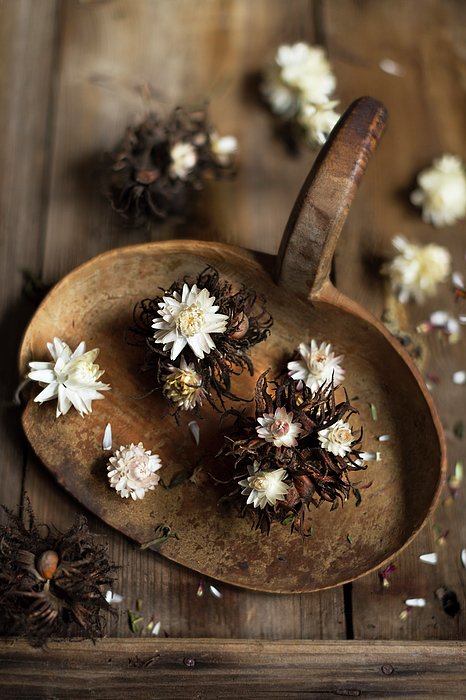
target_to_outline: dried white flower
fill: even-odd
[[[279,47],[275,60],[280,69],[280,78],[285,85],[295,89],[305,102],[322,103],[326,102],[329,96],[334,90],[336,86],[336,78],[332,71],[324,49],[318,46],[311,46],[301,41],[291,46],[283,45]]]
[[[257,434],[268,442],[272,442],[277,447],[282,445],[288,447],[296,446],[297,442],[296,438],[302,431],[302,427],[300,423],[293,423],[293,412],[287,413],[286,408],[277,408],[274,414],[265,414],[257,419],[261,427],[256,427]]]
[[[449,251],[444,247],[432,243],[424,246],[409,243],[403,236],[398,235],[393,238],[392,243],[396,249],[400,251],[401,255],[396,256],[391,262],[383,266],[381,270],[382,274],[389,275],[392,288],[398,294],[398,298],[401,303],[406,303],[411,297],[418,303],[423,303],[426,297],[435,295],[438,283],[443,282],[450,273],[451,259]]]
[[[281,499],[288,493],[289,486],[282,481],[287,475],[286,469],[279,469],[272,471],[267,471],[258,470],[258,462],[254,460],[254,464],[248,466],[249,476],[238,482],[240,486],[244,487],[241,493],[248,496],[247,504],[253,504],[254,509],[259,506],[262,510],[268,504],[275,505],[276,501]]]
[[[215,313],[219,307],[215,305],[215,298],[209,296],[208,290],[204,288],[199,290],[195,284],[190,288],[184,283],[181,297],[177,291],[172,297],[163,297],[163,302],[159,302],[159,316],[153,321],[152,326],[155,330],[154,337],[155,341],[163,344],[163,350],[171,349],[171,360],[175,359],[187,344],[191,347],[197,357],[201,359],[215,347],[215,343],[211,338],[210,334],[224,332],[228,319],[227,315]]]
[[[162,377],[164,383],[163,388],[163,392],[175,405],[183,410],[189,410],[194,409],[196,405],[202,405],[202,400],[206,395],[202,385],[202,378],[200,374],[195,371],[193,363],[187,364],[184,357],[181,355],[179,368],[168,364],[169,374]]]
[[[424,221],[438,227],[455,224],[459,219],[463,219],[466,215],[466,174],[463,163],[459,157],[449,154],[445,154],[440,158],[434,159],[432,167],[425,169],[418,174],[417,179],[419,188],[412,192],[410,198],[412,203],[422,207],[422,217]]]
[[[312,148],[316,148],[324,145],[330,133],[338,121],[341,115],[334,111],[334,107],[338,104],[338,101],[330,101],[320,104],[303,104],[297,115],[297,120],[305,132],[306,138]]]
[[[273,64],[264,71],[263,80],[260,86],[260,90],[264,98],[269,104],[272,111],[276,114],[289,117],[290,118],[296,114],[299,102],[297,94],[295,90],[283,83],[281,76],[281,70],[277,64]]]
[[[231,163],[238,148],[238,143],[236,137],[229,135],[230,136],[219,137],[218,132],[213,132],[210,137],[211,148],[214,158],[218,163],[220,165],[227,168]]]
[[[46,343],[54,362],[30,362],[29,365],[32,371],[28,375],[31,380],[38,381],[40,386],[45,387],[33,400],[40,403],[58,398],[58,402],[56,416],[65,415],[73,405],[81,416],[92,412],[91,401],[104,398],[98,391],[110,390],[110,386],[98,380],[104,373],[94,361],[99,353],[99,348],[86,352],[85,342],[81,342],[73,353],[66,343],[55,337],[53,343]]]
[[[145,451],[142,442],[137,445],[121,446],[109,460],[107,467],[110,486],[120,493],[121,497],[127,498],[131,496],[133,500],[142,499],[148,490],[153,490],[161,478],[155,472],[161,468],[162,463],[158,455],[152,455],[150,450]]]
[[[184,181],[197,163],[197,154],[195,146],[192,143],[178,142],[171,148],[170,153],[171,163],[169,169],[169,174],[172,179],[178,178]]]
[[[298,347],[298,349],[302,359],[289,362],[287,366],[291,377],[296,380],[301,380],[314,392],[327,382],[333,379],[338,382],[344,378],[345,372],[338,364],[344,359],[344,355],[336,356],[331,350],[331,343],[322,342],[319,347],[315,340],[311,340],[311,345],[302,342]]]
[[[350,425],[346,422],[340,419],[330,427],[320,430],[318,434],[318,439],[321,444],[322,448],[340,457],[345,457],[347,453],[351,451],[351,446],[353,441],[353,437]]]

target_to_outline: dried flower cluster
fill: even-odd
[[[58,402],[56,416],[65,415],[72,406],[83,416],[92,412],[91,401],[105,398],[98,392],[107,390],[111,387],[98,380],[104,373],[94,361],[99,353],[99,348],[86,352],[86,344],[82,341],[73,353],[66,343],[55,337],[53,343],[46,343],[54,362],[44,362],[34,361],[29,363],[31,370],[29,378],[40,383],[40,387],[46,387],[35,397],[34,402],[42,403],[57,398]]]
[[[110,157],[110,165],[105,190],[114,210],[125,218],[131,225],[140,225],[151,219],[157,221],[172,220],[176,223],[186,220],[196,190],[202,189],[204,179],[225,179],[234,176],[233,164],[238,143],[233,136],[220,137],[215,129],[208,126],[206,110],[189,113],[181,109],[176,109],[165,120],[153,114],[137,127],[129,127],[124,140]]]
[[[8,518],[8,525],[0,527],[0,537],[2,560],[0,571],[0,634],[24,636],[34,643],[43,644],[52,634],[60,637],[77,635],[80,628],[89,638],[102,637],[105,623],[104,613],[114,609],[106,602],[105,592],[114,582],[116,567],[108,558],[107,547],[96,543],[94,536],[89,533],[85,518],[79,518],[78,523],[65,533],[56,532],[45,526],[45,535],[41,534],[35,522],[31,507],[27,505],[27,524],[5,508]]]
[[[253,290],[242,287],[235,291],[230,283],[220,280],[218,272],[209,267],[199,274],[194,285],[185,280],[174,282],[161,297],[143,300],[136,305],[133,316],[135,325],[127,331],[126,339],[129,344],[147,348],[143,371],[155,370],[156,380],[153,389],[161,387],[170,409],[178,420],[180,410],[198,411],[204,399],[215,407],[217,398],[222,406],[225,398],[232,400],[239,399],[231,391],[231,375],[237,375],[246,369],[253,375],[254,369],[248,353],[253,346],[266,339],[273,321],[266,310],[264,300]]]
[[[444,281],[450,273],[451,259],[450,253],[445,247],[434,244],[430,244],[423,246],[410,243],[401,235],[396,235],[392,241],[393,246],[402,254],[397,256],[389,263],[383,266],[381,272],[389,276],[392,288],[397,294],[400,302],[405,303],[411,299],[419,303],[423,303],[427,297],[435,296],[437,284]]]
[[[432,166],[421,171],[417,176],[418,188],[411,193],[411,202],[416,205],[422,207],[422,217],[425,222],[430,223],[437,227],[452,225],[466,216],[466,173],[464,165],[459,157],[449,154],[444,154],[443,156],[434,160]]]
[[[303,383],[287,377],[277,386],[273,397],[269,391],[265,372],[257,381],[255,393],[256,406],[255,417],[249,417],[233,409],[228,412],[236,416],[235,426],[221,453],[234,460],[236,490],[222,500],[241,500],[243,513],[253,511],[255,526],[268,533],[273,520],[290,522],[304,537],[306,514],[311,504],[318,507],[324,502],[330,502],[332,510],[347,499],[353,488],[349,478],[349,472],[365,469],[359,448],[362,437],[362,429],[355,435],[347,419],[358,411],[350,405],[345,391],[343,400],[337,403],[336,392],[338,388],[331,380],[313,391]],[[237,472],[246,468],[247,474]]]
[[[335,111],[338,101],[328,99],[336,88],[336,78],[332,70],[324,49],[318,46],[311,46],[301,41],[291,46],[285,45],[279,47],[274,62],[264,72],[261,88],[262,94],[274,112],[286,120],[292,120],[300,127],[306,141],[312,148],[318,148],[324,144],[340,116]]]

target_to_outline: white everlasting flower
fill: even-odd
[[[131,496],[132,500],[142,499],[148,490],[153,490],[161,478],[156,472],[161,468],[162,463],[158,455],[152,455],[150,450],[145,451],[142,442],[137,445],[121,446],[109,460],[107,467],[110,486],[118,492],[123,499]]]
[[[297,120],[305,132],[307,141],[311,147],[318,147],[324,145],[330,133],[338,121],[341,116],[333,110],[339,101],[329,101],[321,104],[303,104],[297,114]]]
[[[164,381],[163,392],[175,405],[183,410],[188,410],[193,409],[197,404],[202,405],[202,399],[205,398],[205,392],[202,388],[202,376],[195,371],[193,363],[187,364],[184,357],[181,355],[179,368],[171,365],[168,366],[169,374],[162,378]]]
[[[445,154],[440,158],[433,160],[433,166],[420,172],[417,177],[419,188],[412,192],[410,198],[412,203],[422,207],[422,217],[424,221],[438,227],[455,224],[459,220],[466,217],[466,174],[464,166],[460,158],[450,154]]]
[[[392,243],[401,254],[382,267],[382,273],[389,275],[392,288],[397,294],[400,302],[405,303],[411,298],[419,303],[423,303],[426,297],[435,295],[438,283],[443,282],[450,273],[451,259],[449,251],[444,247],[432,243],[424,246],[409,243],[402,235],[394,236]]]
[[[169,170],[169,174],[172,179],[178,178],[184,181],[194,168],[197,162],[197,154],[195,146],[192,143],[178,142],[171,148],[170,153],[171,162]]]
[[[293,412],[287,413],[286,408],[277,408],[274,414],[265,414],[257,419],[260,427],[255,426],[258,436],[266,440],[266,442],[272,442],[277,447],[282,445],[288,447],[296,446],[297,442],[296,438],[302,431],[302,427],[300,423],[293,423]]]
[[[216,313],[219,307],[215,305],[215,298],[210,296],[206,288],[199,290],[195,284],[190,289],[185,282],[181,295],[175,291],[172,297],[163,297],[163,302],[159,303],[159,317],[155,318],[151,326],[155,329],[154,336],[155,341],[163,344],[163,350],[171,349],[171,360],[175,359],[187,344],[191,347],[196,356],[201,359],[216,346],[210,334],[224,332],[228,319],[227,315]]]
[[[297,112],[299,102],[297,91],[286,85],[281,78],[281,70],[277,64],[273,64],[264,71],[263,80],[260,85],[260,91],[274,113],[280,115],[285,115],[290,118]]]
[[[213,132],[210,137],[212,154],[219,165],[226,167],[230,165],[237,151],[238,147],[237,139],[233,136],[229,136],[219,137],[218,132]]]
[[[274,506],[277,500],[281,500],[288,493],[289,486],[282,481],[287,475],[286,469],[279,469],[272,471],[266,471],[258,470],[258,463],[256,460],[253,465],[248,466],[249,477],[238,482],[240,486],[244,487],[241,493],[248,496],[247,501],[248,505],[252,503],[254,508],[260,507],[262,510],[268,504]]]
[[[315,340],[311,340],[311,345],[302,342],[298,347],[302,359],[289,362],[287,366],[291,377],[296,380],[302,380],[313,392],[317,390],[325,384],[333,379],[338,382],[344,378],[345,372],[338,364],[344,359],[344,355],[336,356],[331,350],[331,343],[322,342],[319,347]]]
[[[326,102],[336,86],[336,78],[332,71],[324,49],[318,46],[311,46],[301,41],[291,46],[285,45],[279,47],[275,60],[280,69],[280,78],[284,84],[298,91],[300,97],[304,102],[321,103]]]
[[[46,343],[54,362],[30,362],[29,365],[32,371],[28,375],[30,379],[39,382],[40,386],[45,388],[35,397],[34,401],[40,403],[58,398],[56,416],[65,415],[72,406],[83,416],[92,412],[91,401],[104,398],[98,391],[110,390],[110,386],[97,380],[105,373],[94,362],[99,352],[99,348],[86,352],[85,342],[81,342],[73,353],[66,343],[55,337],[53,343]]]
[[[351,446],[353,441],[353,437],[350,425],[346,422],[340,419],[329,428],[325,428],[318,433],[318,438],[321,445],[325,450],[341,457],[345,457],[346,454],[351,451]]]

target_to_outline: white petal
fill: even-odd
[[[105,450],[111,450],[112,448],[112,432],[111,425],[112,424],[108,423],[105,429],[104,434],[102,445],[102,449]]]
[[[461,552],[461,560],[464,568],[466,569],[466,549],[463,549]]]
[[[410,607],[425,607],[426,605],[426,600],[423,598],[413,598],[411,599],[407,599],[405,600],[405,604]]]
[[[435,553],[431,553],[425,554],[420,556],[419,559],[424,562],[433,565],[437,564],[438,556],[437,558],[437,553],[433,552]]]
[[[187,424],[193,436],[197,446],[198,444],[199,446],[200,438],[200,429],[198,423],[195,421],[191,421]]]
[[[466,384],[466,372],[461,370],[455,372],[452,377],[453,383],[460,385]]]

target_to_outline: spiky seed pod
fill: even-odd
[[[34,644],[42,645],[52,636],[61,637],[83,635],[92,638],[102,637],[106,611],[116,614],[114,610],[105,600],[104,591],[112,586],[117,567],[109,559],[106,547],[97,543],[95,537],[89,533],[84,516],[79,518],[77,523],[63,534],[48,527],[36,525],[29,501],[26,508],[28,523],[24,524],[20,518],[4,507],[8,520],[8,525],[0,527],[0,543],[2,559],[0,570],[0,634],[25,636]],[[45,530],[45,534],[41,534],[39,527]]]
[[[141,225],[149,220],[160,221],[170,220],[174,223],[182,223],[189,214],[195,192],[203,188],[203,180],[208,179],[222,179],[231,178],[236,174],[233,165],[236,140],[232,137],[218,138],[216,131],[207,124],[207,109],[191,113],[178,107],[165,119],[153,114],[148,116],[138,127],[128,127],[124,140],[113,153],[108,155],[108,164],[105,176],[104,190],[113,208],[131,225]]]
[[[225,400],[236,401],[242,399],[231,392],[231,377],[247,370],[253,377],[254,367],[248,353],[255,345],[265,340],[269,334],[273,321],[266,308],[265,300],[252,289],[248,289],[243,285],[235,290],[229,282],[220,279],[218,271],[208,265],[197,277],[194,283],[198,290],[207,290],[209,297],[214,298],[219,314],[227,318],[224,331],[212,334],[213,348],[200,359],[187,343],[175,361],[170,360],[170,349],[164,350],[162,342],[157,342],[154,337],[154,320],[159,318],[160,305],[165,297],[181,296],[184,284],[193,282],[186,279],[176,281],[159,297],[141,300],[136,306],[133,313],[133,326],[127,330],[125,337],[126,343],[147,349],[142,372],[153,371],[154,379],[151,389],[163,388],[167,377],[173,376],[173,366],[191,368],[191,380],[184,378],[186,396],[198,392],[198,396],[205,398],[214,408],[218,409],[218,402],[223,409]],[[177,404],[173,399],[174,395],[170,388],[174,380],[169,378],[170,387],[163,392],[168,402],[168,409],[178,421],[180,409],[187,407],[181,396]],[[193,400],[191,407],[199,416],[200,401]],[[175,385],[179,387],[181,380],[177,380]]]

